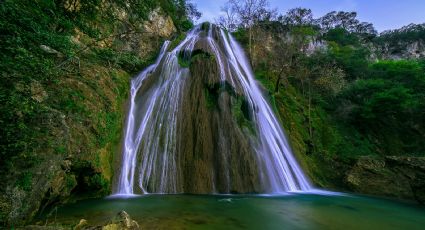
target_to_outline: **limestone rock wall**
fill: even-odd
[[[346,178],[347,184],[351,187],[353,191],[361,193],[412,200],[416,200],[425,205],[425,157],[407,157],[391,156],[389,157],[381,158],[363,157],[358,160],[356,164],[348,173]]]
[[[39,213],[47,211],[51,208],[74,199],[101,196],[110,194],[114,168],[115,155],[119,153],[119,148],[125,116],[126,105],[129,89],[129,82],[135,70],[127,68],[112,56],[103,55],[111,50],[117,54],[129,54],[142,60],[148,60],[154,58],[164,40],[172,37],[177,31],[171,18],[159,8],[153,10],[144,21],[132,21],[130,13],[123,8],[111,4],[99,10],[113,10],[119,20],[115,20],[113,24],[108,24],[100,20],[91,20],[87,25],[101,32],[95,36],[84,33],[77,28],[69,39],[76,46],[73,55],[65,55],[46,45],[40,45],[41,51],[51,56],[57,66],[55,70],[63,73],[52,82],[43,82],[35,80],[28,85],[17,82],[15,86],[16,91],[26,93],[44,112],[37,117],[38,123],[35,128],[41,133],[37,140],[32,140],[36,145],[30,158],[14,159],[15,168],[19,168],[19,162],[32,161],[31,166],[2,175],[0,194],[0,226],[14,226],[26,223]],[[84,10],[84,5],[78,0],[68,0],[63,2],[65,8],[71,15]],[[25,116],[18,111],[17,116]],[[125,60],[131,64],[133,60]],[[60,97],[56,92],[61,92]]]

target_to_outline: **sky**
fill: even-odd
[[[271,8],[277,8],[279,14],[284,14],[290,9],[298,7],[308,8],[312,10],[315,19],[316,18],[320,17],[331,11],[357,11],[359,20],[372,23],[379,32],[390,29],[396,29],[411,23],[425,23],[425,0],[269,0]],[[224,5],[228,0],[192,0],[192,2],[196,4],[199,11],[203,14],[201,18],[198,22],[209,21],[214,22],[214,19],[220,15],[220,7]]]

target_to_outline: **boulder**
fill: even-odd
[[[366,156],[358,159],[358,160],[354,167],[347,173],[346,182],[353,191],[360,193],[404,199],[413,200],[425,205],[425,157],[388,156],[383,158],[379,158]]]
[[[85,229],[88,225],[88,224],[87,220],[83,219],[81,219],[79,223],[74,227],[74,230],[81,230]]]
[[[113,220],[109,221],[111,222],[101,228],[103,230],[138,230],[140,229],[139,225],[136,221],[132,220],[130,216],[127,212],[123,211],[120,211]]]

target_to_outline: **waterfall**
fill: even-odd
[[[155,63],[147,68],[131,81],[130,105],[126,123],[120,172],[117,185],[114,189],[115,194],[180,193],[244,193],[248,192],[261,193],[278,193],[292,191],[307,191],[313,189],[294,157],[279,122],[256,82],[248,60],[240,46],[230,34],[214,25],[204,24],[195,27],[180,44],[173,48],[169,41],[165,42]]]

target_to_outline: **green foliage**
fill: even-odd
[[[179,31],[187,31],[193,28],[193,22],[191,18],[191,17],[198,18],[202,15],[198,12],[193,4],[189,3],[188,3],[184,0],[160,0],[158,1],[161,7],[172,19],[176,27],[177,27]]]
[[[247,30],[243,29],[244,28],[239,28],[239,29],[232,33],[232,34],[235,38],[237,40],[243,44],[248,44],[248,39],[249,41],[248,34]]]
[[[339,66],[345,71],[347,76],[350,80],[354,80],[366,76],[368,67],[368,61],[367,59],[369,54],[368,50],[362,47],[354,47],[350,45],[342,46],[334,42],[329,43],[330,48],[327,55],[327,62],[335,62]]]
[[[194,27],[194,25],[192,21],[188,20],[184,20],[180,21],[178,25],[182,32],[183,31],[188,31]]]
[[[204,91],[204,92],[206,103],[207,108],[210,109],[216,108],[217,105],[218,95],[217,95],[213,92],[211,92],[211,89],[207,87],[206,87]]]
[[[315,182],[328,187],[333,185],[344,186],[345,173],[360,156],[375,156],[404,155],[425,156],[423,141],[425,134],[425,60],[377,61],[371,60],[371,41],[377,35],[370,23],[359,23],[354,12],[332,12],[318,20],[312,21],[308,11],[294,10],[289,21],[284,18],[266,25],[259,23],[256,27],[257,33],[253,45],[254,49],[251,61],[258,79],[267,91],[271,105],[280,118],[290,140],[292,147],[303,167]],[[421,33],[423,26],[411,26],[399,30],[399,35],[410,34],[412,41],[422,41],[416,35]],[[233,34],[244,46],[248,46],[247,29],[239,29]],[[317,49],[312,52],[308,49],[311,41],[323,41]],[[390,44],[390,48],[399,41],[404,40],[391,35],[395,42]],[[379,36],[372,41],[376,44],[380,40]],[[392,32],[382,36],[389,38]]]
[[[346,46],[350,45],[355,46],[360,44],[359,38],[356,34],[350,33],[346,30],[342,28],[336,28],[330,30],[322,36],[327,41],[331,41],[336,43],[341,46]]]
[[[381,34],[381,36],[375,38],[374,41],[378,43],[388,43],[392,46],[397,46],[398,44],[396,43],[404,42],[402,43],[409,42],[413,42],[421,40],[422,40],[422,42],[425,37],[425,24],[410,24],[407,26],[403,27],[400,29],[385,31]]]
[[[87,161],[77,161],[73,162],[73,166],[70,172],[76,175],[76,179],[72,176],[67,176],[66,181],[67,189],[72,189],[75,194],[76,195],[84,197],[93,197],[110,193],[110,181],[105,178],[103,174],[99,172],[98,167],[99,162],[91,161]],[[98,157],[95,161],[99,161]]]
[[[186,68],[190,67],[190,66],[195,59],[199,58],[208,59],[215,58],[215,57],[211,55],[211,54],[200,49],[196,49],[198,50],[195,50],[191,53],[189,53],[185,51],[180,51],[177,56],[178,58],[178,62],[181,67]]]
[[[25,191],[30,191],[32,187],[32,177],[33,179],[32,173],[28,172],[23,172],[20,177],[17,181],[17,186],[24,190]]]
[[[121,123],[116,121],[121,121],[123,117],[123,115],[112,111],[108,112],[102,112],[98,114],[97,119],[99,119],[99,123],[100,123],[104,124],[100,127],[100,133],[104,134],[102,135],[97,138],[98,146],[104,146],[108,143],[110,143],[117,139],[120,135],[119,134],[121,131]]]
[[[211,109],[217,108],[218,103],[218,99],[220,95],[222,92],[226,92],[230,95],[236,98],[236,94],[234,89],[232,85],[227,82],[222,82],[224,83],[218,83],[210,85],[205,85],[204,89],[205,89],[204,93],[207,107]]]
[[[70,176],[67,175],[65,178],[65,187],[69,192],[73,190],[71,189],[74,189],[77,184],[77,182],[75,178],[76,177]]]
[[[302,91],[294,85],[288,84],[282,89],[276,92],[274,90],[274,80],[270,71],[264,70],[260,70],[256,72],[257,78],[268,91],[269,100],[275,112],[278,116],[287,133],[292,147],[300,163],[307,172],[309,176],[317,184],[325,187],[344,186],[342,180],[346,164],[351,164],[352,159],[364,155],[375,155],[372,144],[361,134],[353,127],[344,125],[333,118],[331,113],[327,111],[319,104],[313,104],[309,110],[308,98],[302,95]]]
[[[191,62],[191,56],[185,53],[187,52],[184,51],[180,51],[177,56],[179,65],[184,68],[188,68],[190,66]]]
[[[0,92],[0,124],[2,128],[0,132],[1,140],[0,148],[1,156],[0,168],[5,169],[17,164],[11,163],[12,159],[20,157],[20,153],[26,152],[23,156],[31,155],[31,149],[37,145],[33,140],[43,132],[34,128],[45,109],[31,98],[31,84],[36,80],[43,83],[53,83],[58,72],[54,69],[56,54],[46,53],[40,46],[45,45],[54,49],[66,56],[72,54],[74,46],[67,37],[71,34],[72,25],[69,18],[64,15],[63,10],[52,1],[33,1],[30,5],[25,1],[17,1],[7,0],[0,3],[0,50],[2,54],[0,58],[1,79]]]
[[[129,52],[122,52],[109,48],[105,48],[101,49],[93,49],[97,60],[102,62],[102,63],[111,67],[119,68],[124,69],[130,73],[137,73],[145,67],[154,62],[155,55],[152,55],[149,59],[144,59],[140,58],[137,54]]]
[[[237,96],[232,102],[232,113],[235,118],[237,123],[240,127],[245,128],[252,134],[255,134],[255,125],[252,120],[252,108],[250,108],[249,104],[245,97],[239,96]]]
[[[186,5],[185,1],[164,0],[158,1],[151,0],[145,1],[138,0],[127,2],[111,0],[105,2],[98,0],[84,0],[76,1],[76,7],[71,6],[68,1],[36,0],[31,2],[20,0],[4,0],[0,5],[0,50],[2,54],[0,58],[0,78],[2,83],[0,87],[0,124],[2,128],[0,132],[1,140],[0,148],[1,168],[13,167],[12,158],[18,158],[21,153],[26,156],[31,155],[32,151],[38,144],[36,140],[40,137],[45,136],[42,129],[38,129],[41,117],[48,112],[48,107],[52,107],[59,111],[64,111],[69,114],[85,114],[89,112],[81,101],[85,100],[72,89],[59,89],[57,85],[69,71],[75,71],[76,64],[80,65],[82,57],[86,61],[97,63],[110,67],[123,69],[131,73],[135,73],[151,62],[152,59],[142,60],[138,55],[128,52],[120,52],[112,48],[89,47],[94,52],[92,56],[87,57],[81,52],[86,50],[73,43],[70,37],[78,31],[85,34],[88,41],[100,41],[106,38],[113,38],[116,29],[122,22],[116,18],[115,9],[120,8],[126,11],[129,16],[129,23],[137,24],[148,18],[148,13],[160,6],[164,12],[179,20],[174,22],[179,26],[188,28]],[[48,95],[55,95],[59,97],[41,103],[32,98],[35,90],[30,87],[33,82],[39,83]],[[99,7],[104,3],[108,7]],[[57,150],[63,153],[63,148]],[[89,46],[96,43],[88,43]]]
[[[208,32],[210,26],[211,26],[209,22],[205,22],[201,24],[201,30],[206,31],[204,32]]]
[[[306,38],[314,36],[318,34],[318,33],[317,29],[311,26],[296,26],[291,28],[291,34],[294,36],[301,36]]]
[[[181,34],[177,34],[179,35],[173,39],[169,46],[169,50],[173,50],[185,39],[186,35],[185,33],[179,33]]]
[[[345,90],[341,94],[340,100],[343,105],[337,105],[337,109],[343,120],[349,122],[364,135],[368,136],[374,140],[379,147],[381,153],[398,155],[401,154],[411,154],[416,155],[425,153],[425,149],[421,143],[422,141],[425,127],[423,121],[423,117],[425,105],[425,69],[417,61],[383,61],[371,64],[368,78],[359,80],[354,82]]]
[[[120,137],[123,120],[122,105],[127,98],[129,81],[129,75],[139,71],[152,62],[156,55],[144,58],[134,52],[130,52],[123,48],[129,41],[129,35],[142,33],[142,24],[152,10],[161,7],[161,14],[169,14],[178,28],[178,32],[191,28],[193,24],[188,18],[189,11],[185,0],[133,0],[129,1],[113,0],[36,0],[32,1],[18,0],[3,0],[0,4],[0,175],[4,180],[0,181],[0,194],[4,194],[6,188],[16,186],[31,194],[33,189],[31,185],[37,179],[32,174],[36,166],[47,164],[45,158],[54,157],[60,165],[60,158],[72,155],[72,166],[78,160],[95,161],[95,156],[102,148],[105,160],[114,150]],[[81,170],[72,169],[76,178],[66,177],[67,189],[72,190],[78,181],[78,189],[88,184],[89,189],[98,189],[105,193],[109,191],[110,184],[105,177],[104,169],[87,166]],[[26,215],[33,215],[35,206],[32,202],[26,207],[12,207]],[[90,175],[94,170],[96,175],[91,179],[84,180],[79,176]],[[117,12],[125,12],[126,18],[118,17]],[[48,179],[49,173],[42,176]]]
[[[91,177],[90,177],[87,185],[91,188],[92,191],[98,191],[101,193],[107,193],[109,190],[109,182],[106,180],[105,180],[103,176],[99,174],[96,174]]]

